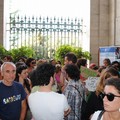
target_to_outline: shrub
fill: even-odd
[[[0,46],[0,58],[1,60],[4,56],[9,54],[7,50],[1,45]]]
[[[69,45],[64,45],[60,46],[56,51],[55,54],[55,58],[56,60],[60,60],[63,65],[64,58],[66,53],[71,52],[73,51],[73,47]]]
[[[84,50],[80,47],[75,47],[68,45],[64,45],[60,46],[56,51],[55,54],[55,58],[56,60],[60,60],[62,63],[63,64],[65,54],[69,52],[71,52],[76,53],[74,54],[78,57],[76,58],[84,58],[90,60],[91,60],[91,54],[87,51],[82,51]]]
[[[22,46],[21,48],[13,49],[12,49],[9,51],[13,58],[15,62],[21,57],[25,56],[28,57],[33,57],[35,54],[34,50],[32,48],[28,47],[26,47]]]

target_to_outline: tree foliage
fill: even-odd
[[[13,49],[7,51],[1,44],[0,47],[0,56],[1,60],[4,56],[9,55],[11,55],[13,58],[15,62],[21,57],[25,56],[28,57],[34,57],[35,55],[35,54],[34,50],[30,47],[26,47],[22,46],[21,48],[17,48]]]
[[[55,59],[58,60],[59,60],[63,63],[64,58],[66,53],[71,52],[76,53],[74,54],[78,57],[76,58],[85,58],[89,60],[93,59],[91,58],[91,54],[87,51],[85,51],[80,47],[75,47],[68,45],[64,45],[60,46],[56,51],[55,54]]]

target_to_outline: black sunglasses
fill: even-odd
[[[120,96],[115,95],[112,93],[104,94],[106,93],[101,93],[101,95],[99,95],[103,98],[102,99],[106,96],[109,101],[113,101],[115,97],[120,97]]]

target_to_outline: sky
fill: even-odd
[[[19,10],[19,12],[23,15],[27,15],[31,16],[36,15],[34,16],[38,16],[42,15],[41,16],[60,17],[68,17],[72,18],[75,17],[79,18],[84,17],[84,18],[86,17],[87,19],[89,12],[89,1],[91,0],[10,0],[13,1],[12,4],[11,10],[12,8],[13,12],[15,10]]]
[[[83,18],[84,25],[86,26],[86,31],[89,31],[90,13],[90,0],[4,0],[5,2],[4,11],[6,15],[5,16],[5,21],[9,21],[9,15],[10,11],[13,12],[17,10],[19,10],[19,15],[23,16],[24,18],[24,15],[29,16],[33,16],[37,17],[38,16],[45,17],[49,16],[47,17],[66,18],[76,18],[80,19]],[[88,41],[89,33],[86,35],[88,36],[87,39],[85,40],[84,38],[83,45],[84,43],[84,48],[88,49],[88,45],[87,47],[86,43],[89,44]]]

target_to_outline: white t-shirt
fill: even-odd
[[[64,111],[66,111],[70,108],[69,107],[66,97],[62,94],[60,94],[53,92],[40,92],[36,91],[38,92],[33,93],[32,92],[28,98],[28,103],[34,119],[37,120],[63,120],[64,116]]]
[[[96,111],[92,116],[91,120],[97,120],[99,115],[101,111]],[[103,120],[103,116],[102,116],[100,120]]]

